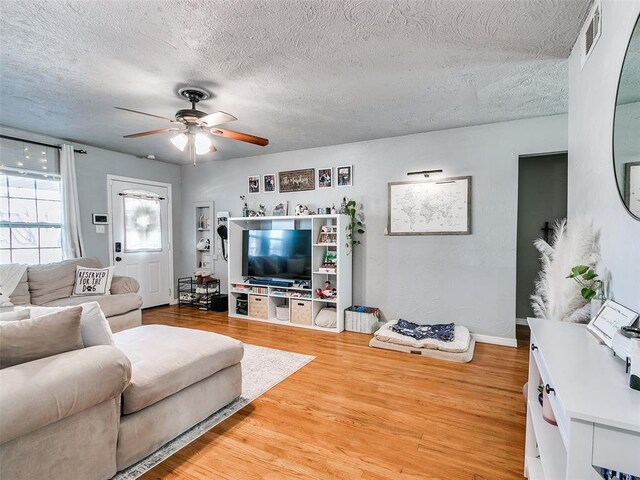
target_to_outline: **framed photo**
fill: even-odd
[[[640,218],[640,162],[630,162],[625,164],[625,203],[631,213],[635,216]]]
[[[273,206],[272,212],[272,216],[286,216],[288,213],[288,201],[277,203]]]
[[[353,186],[353,166],[336,166],[337,187],[349,187]]]
[[[333,169],[331,166],[326,168],[319,168],[317,176],[317,189],[328,188],[332,188],[333,184]]]
[[[612,348],[612,342],[615,332],[622,327],[629,326],[633,323],[638,316],[637,313],[611,300],[607,300],[595,316],[588,325],[587,329],[602,341],[607,347]]]
[[[263,177],[263,192],[266,193],[275,193],[276,191],[276,175],[274,174],[264,174]]]
[[[260,192],[260,177],[259,175],[255,175],[253,176],[249,176],[248,179],[248,193],[251,194],[259,194]]]
[[[431,180],[397,182],[388,184],[388,214],[387,235],[440,235],[471,234],[471,176],[430,179]]]
[[[301,191],[314,190],[315,188],[315,169],[311,168],[312,169],[306,169],[290,171],[279,172],[279,192],[284,193]]]

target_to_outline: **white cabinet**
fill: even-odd
[[[528,478],[552,480],[563,479],[575,480],[602,479],[601,469],[605,468],[633,475],[640,476],[640,392],[629,388],[623,364],[606,346],[601,345],[582,325],[539,319],[529,319],[531,335],[525,456],[525,474]],[[558,426],[553,426],[543,419],[537,389],[541,385],[548,386],[549,398]]]
[[[228,261],[229,273],[229,316],[234,317],[326,331],[339,332],[344,331],[344,310],[352,305],[352,256],[346,247],[349,216],[333,214],[327,215],[268,217],[229,218],[229,257]],[[311,266],[309,288],[302,288],[297,285],[272,285],[258,281],[249,282],[243,275],[243,230],[310,230]],[[332,315],[336,318],[332,326],[322,326],[318,324],[318,314],[325,308],[335,308],[335,313],[325,310],[324,315]],[[323,290],[328,280],[336,291],[336,295],[331,298],[323,298],[317,294],[317,289]],[[335,270],[322,268],[327,257],[335,261]],[[320,236],[324,225],[333,233],[327,237]],[[243,304],[246,298],[247,308]]]

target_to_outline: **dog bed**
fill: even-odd
[[[372,347],[407,353],[435,358],[443,360],[466,363],[472,360],[475,346],[475,340],[466,327],[455,325],[455,333],[453,342],[446,342],[436,339],[428,339],[418,340],[395,332],[390,328],[398,321],[392,320],[375,332],[373,338],[369,344]]]

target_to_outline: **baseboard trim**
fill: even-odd
[[[473,335],[477,342],[497,345],[510,347],[517,348],[517,340],[514,338],[510,338],[493,336],[478,334],[473,334]]]
[[[516,325],[519,325],[528,326],[528,324],[527,319],[520,318],[516,318]]]

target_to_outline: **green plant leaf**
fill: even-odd
[[[586,280],[591,280],[597,277],[598,275],[593,271],[591,270],[589,271],[583,275],[583,278]]]
[[[589,266],[583,265],[580,265],[573,267],[571,272],[574,276],[578,275],[582,275],[587,272],[590,268]]]
[[[362,229],[358,229],[357,232],[360,234],[362,234],[366,232]]]
[[[581,294],[583,297],[584,298],[588,300],[592,298],[596,295],[596,292],[593,290],[589,288],[586,287],[581,289]]]

